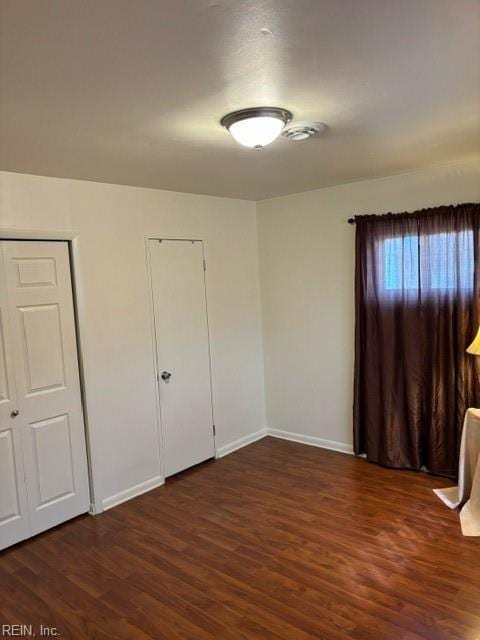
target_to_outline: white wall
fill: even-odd
[[[354,226],[347,224],[347,219],[354,214],[411,211],[424,207],[480,200],[480,162],[456,166],[447,166],[385,178],[348,184],[257,202],[267,408],[268,429],[300,434],[302,440],[351,451],[352,437],[353,334],[354,330]]]
[[[212,349],[214,408],[217,431],[217,451],[226,452],[232,443],[266,427],[265,417],[256,217],[254,203],[237,200],[2,172],[0,176],[0,230],[11,229],[10,237],[20,236],[22,230],[37,229],[46,239],[58,232],[76,235],[75,258],[88,419],[92,449],[96,507],[108,506],[140,489],[150,487],[161,481],[153,355],[145,247],[145,236],[204,239],[207,264],[207,290]]]
[[[58,233],[76,236],[75,257],[87,407],[92,448],[97,507],[109,506],[137,491],[161,483],[153,356],[144,236],[200,238],[205,242],[207,262],[207,289],[212,346],[214,406],[220,455],[264,431],[267,421],[271,432],[349,451],[351,444],[351,411],[352,405],[354,228],[345,221],[353,214],[408,210],[431,206],[480,199],[480,163],[470,163],[338,186],[260,202],[256,204],[243,201],[146,189],[0,172],[0,233],[19,238],[24,230],[36,230],[47,239]],[[263,346],[258,269],[259,254],[263,321]],[[263,352],[265,364],[267,411],[265,418]]]

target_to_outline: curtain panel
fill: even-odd
[[[356,217],[356,271],[355,294],[356,309],[354,407],[354,449],[357,454],[366,454],[369,460],[391,468],[424,469],[436,474],[455,476],[464,414],[467,407],[480,407],[480,359],[464,351],[475,335],[480,318],[480,204],[469,204],[445,206],[409,213]]]

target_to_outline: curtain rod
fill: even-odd
[[[414,212],[409,212],[393,213],[391,212],[383,214],[357,214],[347,219],[349,224],[356,224],[357,218],[368,217],[369,219],[376,218],[393,218],[423,214],[435,214],[442,209],[456,209],[464,207],[478,206],[480,203],[474,202],[465,202],[467,203],[462,203],[446,205],[441,205],[433,207],[424,208]]]

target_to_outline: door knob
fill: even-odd
[[[16,410],[12,410],[10,415],[11,415],[12,418],[14,418],[18,416],[19,414],[19,410],[15,409]]]
[[[168,381],[171,377],[172,374],[171,373],[167,371],[163,371],[161,374],[161,379],[165,381]]]

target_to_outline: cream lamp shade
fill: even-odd
[[[467,353],[475,355],[480,355],[480,326],[475,337],[472,343],[469,345],[467,349],[466,348]]]

